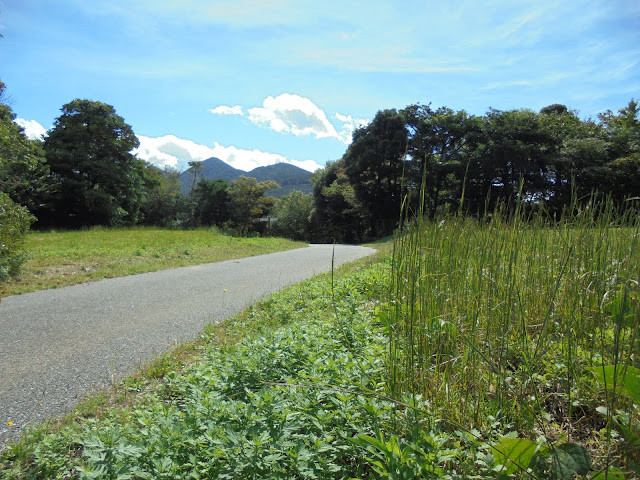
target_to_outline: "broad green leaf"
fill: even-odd
[[[593,372],[596,380],[609,389],[613,388],[614,382],[616,385],[616,393],[629,397],[635,404],[640,405],[640,369],[630,366],[625,367],[623,366],[603,366],[588,369]]]
[[[557,461],[561,469],[565,471],[567,476],[562,476],[558,474],[558,478],[564,478],[571,479],[574,474],[585,475],[590,471],[591,463],[590,456],[587,450],[581,445],[574,443],[566,443],[556,448],[554,452],[557,457]],[[558,473],[561,471],[559,468]]]
[[[498,444],[492,447],[494,456],[499,463],[505,466],[506,472],[509,474],[515,473],[521,470],[526,470],[539,447],[536,443],[526,439],[503,437]]]
[[[579,444],[571,443],[567,443],[554,448],[550,448],[539,451],[532,461],[531,466],[538,476],[542,476],[554,480],[571,480],[576,474],[583,475],[587,474],[590,470],[591,466],[591,462],[589,454],[587,450]]]
[[[623,289],[618,296],[616,296],[606,308],[613,318],[615,319],[616,323],[621,322],[622,326],[628,328],[632,328],[635,323],[635,318],[638,312],[633,300]]]

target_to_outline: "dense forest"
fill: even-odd
[[[342,158],[316,174],[314,181],[314,220],[324,225],[330,236],[341,241],[357,242],[390,234],[397,226],[403,201],[406,211],[423,212],[431,217],[451,213],[481,216],[502,204],[511,209],[517,202],[529,209],[543,209],[552,217],[571,205],[593,195],[609,196],[618,203],[640,194],[640,121],[637,101],[632,100],[616,114],[608,110],[598,116],[598,121],[580,119],[577,113],[560,104],[549,105],[538,112],[527,109],[503,111],[491,109],[481,118],[444,107],[433,109],[428,105],[411,105],[401,110],[380,110],[370,124],[356,131],[351,144]]]
[[[354,132],[353,140],[343,156],[312,175],[312,195],[294,191],[279,199],[266,195],[279,185],[247,176],[231,181],[203,179],[201,162],[190,162],[190,184],[186,194],[178,171],[162,171],[130,153],[140,144],[130,125],[109,105],[95,101],[77,99],[63,106],[60,115],[43,141],[28,140],[21,127],[14,123],[15,115],[6,101],[5,85],[0,83],[0,278],[18,270],[20,240],[29,228],[81,228],[93,226],[155,225],[172,228],[215,226],[236,235],[273,234],[300,240],[318,241],[359,242],[389,235],[397,228],[401,210],[435,217],[452,212],[481,217],[499,205],[512,206],[518,203],[530,209],[543,209],[552,217],[589,195],[609,195],[617,204],[640,194],[640,120],[637,102],[633,99],[616,113],[605,111],[596,120],[579,118],[578,113],[558,103],[536,112],[528,109],[490,110],[483,116],[472,116],[466,112],[420,104],[378,112],[372,122]],[[278,219],[273,222],[264,222],[264,217]]]

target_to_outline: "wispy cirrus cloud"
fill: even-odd
[[[73,0],[76,6],[92,14],[126,16],[138,21],[144,21],[152,13],[154,17],[159,17],[197,25],[230,25],[236,28],[251,28],[284,25],[297,25],[312,21],[319,14],[327,14],[336,15],[335,9],[321,3],[302,3],[295,0],[271,0],[267,2],[259,0],[218,0],[214,2],[206,0],[190,0],[186,9],[184,4],[168,0],[139,0],[127,6],[118,3],[105,0],[97,0],[90,6],[82,0]]]
[[[526,14],[522,19],[516,19],[516,23],[512,25],[507,27],[507,30],[500,37],[504,39],[514,34],[520,30],[528,24],[533,21],[539,16],[539,12],[531,12]]]
[[[503,81],[493,82],[486,85],[480,87],[480,90],[489,90],[502,89],[516,87],[523,88],[527,87],[531,87],[534,83],[530,80],[514,80],[510,81]]]
[[[414,52],[407,51],[403,48],[387,46],[377,49],[371,46],[316,46],[299,47],[294,62],[303,62],[308,65],[320,64],[346,70],[366,73],[374,72],[429,74],[468,74],[484,70],[484,66],[472,63],[467,58],[447,58],[436,56],[420,55]]]

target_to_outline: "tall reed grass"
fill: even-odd
[[[629,435],[638,440],[638,407],[632,385],[640,363],[640,286],[639,218],[637,209],[618,210],[611,202],[574,204],[561,219],[549,219],[543,211],[526,215],[519,206],[513,211],[501,208],[482,220],[461,216],[432,219],[418,217],[395,239],[392,277],[388,308],[382,316],[389,334],[387,382],[389,394],[398,399],[420,398],[431,412],[458,428],[471,432],[489,432],[493,430],[549,444],[573,441],[586,446],[604,473],[615,460],[625,469],[638,460],[638,445],[632,446],[620,434],[621,424],[627,424]]]

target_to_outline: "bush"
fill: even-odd
[[[277,218],[272,227],[272,232],[277,235],[300,241],[309,240],[311,236],[311,223],[310,219],[313,208],[313,195],[307,194],[295,190],[283,197],[274,210],[273,216]]]
[[[0,192],[0,282],[4,281],[10,276],[16,275],[26,259],[26,257],[22,250],[24,242],[24,238],[31,224],[35,219],[26,208],[13,202],[6,193]]]

